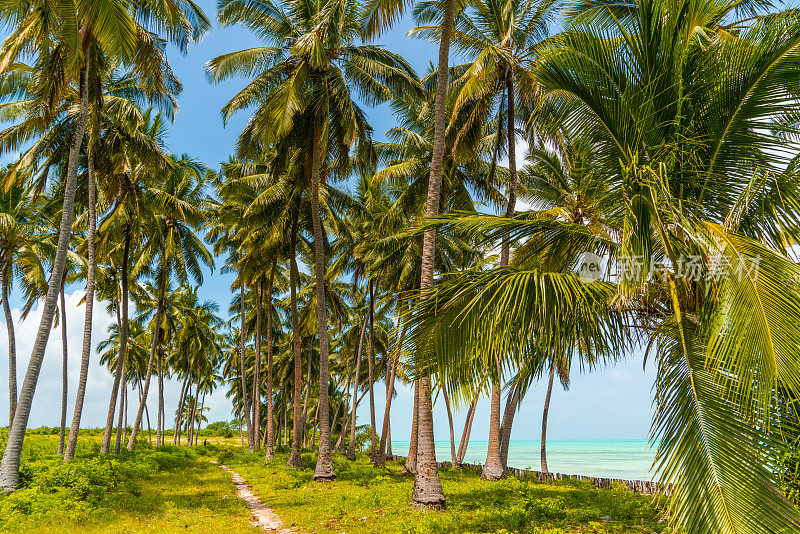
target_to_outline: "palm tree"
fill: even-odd
[[[495,112],[497,119],[492,166],[496,165],[504,128],[507,135],[508,172],[506,218],[514,215],[517,193],[516,142],[516,85],[530,78],[528,68],[533,47],[547,36],[548,27],[555,15],[555,0],[545,0],[537,2],[478,0],[456,16],[453,42],[458,49],[471,55],[471,63],[458,68],[464,72],[454,83],[457,93],[453,114],[466,114],[455,144],[474,142],[475,137],[480,137],[484,125]],[[505,477],[505,469],[501,457],[501,373],[497,371],[489,374],[492,380],[490,411],[490,427],[487,456],[482,473],[483,478],[495,480]],[[438,4],[431,2],[417,3],[415,14],[418,24],[427,24],[441,19],[442,14]],[[440,26],[418,26],[411,33],[423,37],[439,39]],[[508,265],[510,249],[505,239],[501,246],[500,267]]]
[[[127,409],[128,405],[127,392],[127,385],[131,379],[136,384],[139,380],[140,375],[145,371],[151,342],[146,328],[137,320],[128,321],[128,325],[124,326],[125,336],[122,332],[123,324],[118,315],[118,324],[110,325],[108,337],[98,343],[97,350],[100,355],[100,365],[107,365],[112,373],[116,373],[117,368],[123,370],[120,392],[120,406],[115,445],[115,453],[118,455],[123,445],[125,429],[127,425]],[[124,343],[127,348],[123,351],[120,346]],[[122,357],[126,358],[123,362],[119,361]]]
[[[120,329],[122,341],[119,347],[120,353],[112,387],[106,424],[100,452],[106,455],[109,451],[118,393],[124,381],[127,344],[128,306],[130,281],[138,276],[138,272],[131,272],[132,265],[131,258],[137,257],[139,243],[143,241],[142,232],[154,218],[157,208],[150,187],[153,178],[159,176],[159,171],[168,167],[167,156],[162,153],[166,132],[165,123],[161,114],[153,114],[149,111],[132,125],[132,132],[126,135],[127,129],[109,138],[114,142],[103,151],[107,154],[119,154],[127,160],[129,166],[125,172],[107,174],[101,184],[101,194],[110,205],[99,227],[100,241],[99,246],[106,257],[111,258],[119,272]],[[117,102],[125,103],[124,97],[109,90],[106,98],[117,98]],[[125,76],[120,81],[120,94],[127,85]],[[113,260],[114,255],[119,255],[119,260]],[[131,142],[132,140],[145,141],[139,143]]]
[[[445,141],[447,121],[445,110],[448,81],[449,53],[456,9],[456,0],[445,0],[443,16],[441,26],[436,89],[434,104],[434,139],[426,204],[426,216],[430,217],[439,214],[439,206],[443,164],[445,156]],[[435,455],[430,378],[424,375],[419,382],[419,430],[420,442],[412,501],[412,505],[424,508],[444,508],[445,500],[440,483]],[[374,36],[393,24],[410,2],[394,0],[371,0],[366,4],[365,23],[367,37]],[[434,265],[436,252],[435,230],[429,229],[424,235],[424,244],[422,250],[422,272],[420,287],[423,291],[433,286]]]
[[[177,413],[183,413],[187,395],[191,395],[191,386],[196,385],[195,399],[204,380],[213,371],[219,349],[219,342],[216,330],[221,325],[221,320],[216,314],[218,307],[214,302],[199,302],[196,288],[183,288],[179,298],[177,323],[170,356],[172,367],[185,376],[179,399]],[[179,445],[181,422],[176,415],[173,443]]]
[[[795,70],[794,52],[800,44],[800,23],[793,12],[743,19],[731,4],[689,0],[678,11],[671,3],[652,0],[624,6],[584,5],[577,25],[543,50],[535,74],[544,92],[538,112],[557,111],[570,132],[585,131],[600,148],[592,164],[602,172],[613,201],[610,216],[618,219],[623,232],[604,240],[585,226],[568,222],[475,218],[462,224],[494,234],[538,240],[543,263],[558,264],[563,249],[611,253],[617,260],[618,283],[596,282],[587,285],[576,274],[508,269],[476,277],[494,296],[483,295],[496,325],[482,324],[480,344],[489,343],[500,349],[522,342],[522,331],[536,332],[536,345],[563,337],[564,324],[597,347],[610,346],[634,335],[617,314],[628,315],[644,332],[658,365],[652,438],[659,441],[655,466],[662,482],[675,484],[669,516],[676,525],[689,532],[748,532],[755,523],[759,530],[793,531],[800,525],[799,514],[776,487],[775,473],[764,465],[779,450],[774,395],[780,387],[796,390],[798,319],[797,267],[787,256],[786,235],[793,240],[798,228],[795,217],[777,209],[766,199],[782,197],[781,206],[796,205],[796,189],[790,182],[763,181],[766,173],[783,176],[790,162],[782,139],[768,131],[795,132],[798,125],[778,112],[796,95],[781,82]],[[523,296],[514,300],[513,313],[524,321],[509,320],[508,292]],[[686,271],[687,262],[697,260],[698,276]],[[532,302],[547,302],[550,310],[533,310]],[[552,316],[561,317],[560,332],[551,329]],[[701,46],[694,31],[704,28]],[[751,267],[758,257],[757,279]]]
[[[153,264],[153,274],[157,288],[156,306],[153,323],[153,340],[146,372],[141,401],[127,446],[128,450],[133,449],[147,399],[155,356],[161,346],[162,324],[166,304],[165,297],[171,275],[175,276],[179,282],[184,283],[191,277],[198,282],[202,280],[201,265],[214,266],[213,258],[195,232],[202,222],[206,200],[204,167],[185,156],[173,159],[173,167],[162,186],[153,190],[154,200],[160,207],[149,233],[149,240],[145,245],[135,270]]]
[[[427,195],[435,131],[432,113],[436,91],[435,78],[429,74],[425,81],[426,99],[419,99],[411,95],[398,95],[391,103],[400,124],[388,131],[389,142],[376,143],[376,149],[386,167],[375,174],[371,183],[361,186],[364,204],[371,207],[366,215],[356,214],[357,219],[363,227],[355,235],[358,246],[352,255],[380,275],[380,280],[399,300],[401,295],[418,289],[421,275],[421,239],[403,234],[403,230],[415,219],[424,215],[424,205]],[[445,138],[448,148],[443,167],[439,209],[445,211],[456,210],[475,211],[473,196],[492,205],[499,205],[504,199],[491,180],[491,174],[503,175],[504,171],[483,160],[482,156],[488,152],[486,137],[470,147],[462,147],[458,154],[454,147],[456,136],[451,133]],[[472,245],[451,234],[438,236],[439,253],[435,266],[440,273],[455,269],[457,263],[468,264],[478,256]],[[383,466],[389,411],[385,409],[384,428],[375,464]],[[385,408],[391,408],[391,383]],[[411,439],[410,454],[415,451],[416,441]],[[414,457],[406,464],[413,471]],[[404,332],[398,331],[398,343]]]
[[[291,225],[297,193],[291,171],[269,160],[244,163],[233,158],[223,165],[214,183],[222,202],[215,205],[208,236],[218,255],[224,251],[228,254],[228,263],[223,269],[236,269],[238,275],[233,284],[244,294],[246,285],[258,285],[263,277],[267,276],[267,265],[274,262],[277,256],[284,254],[289,245],[287,235],[298,230]],[[249,332],[254,333],[260,354],[260,322],[257,317],[262,307],[250,305],[249,310],[252,315],[254,329],[240,328],[240,351],[244,351],[244,341]],[[249,447],[255,448],[256,440],[252,428],[260,407],[254,406],[245,413],[248,426]],[[250,299],[243,299],[241,294],[233,300],[241,307],[238,311],[243,326],[247,319],[245,306]],[[243,367],[240,371],[242,401],[251,406],[244,393],[247,381]],[[271,325],[268,324],[268,375],[270,374],[271,342]],[[254,380],[254,400],[260,397],[260,380]]]
[[[170,114],[174,105],[174,92],[178,89],[177,80],[166,80],[168,87],[162,87],[164,80],[148,80],[138,81],[131,75],[118,77],[113,71],[104,73],[96,72],[92,81],[92,86],[105,91],[103,95],[97,94],[93,95],[90,113],[92,120],[90,124],[86,152],[87,213],[86,258],[87,265],[84,331],[81,364],[75,407],[67,446],[64,455],[65,462],[74,456],[81,420],[91,349],[91,332],[94,296],[96,260],[95,254],[96,242],[96,175],[95,171],[98,149],[108,148],[109,142],[101,143],[103,137],[124,138],[129,152],[137,151],[140,159],[148,158],[150,164],[163,163],[164,157],[149,137],[137,138],[138,129],[149,117],[149,113],[143,117],[136,106],[136,102],[146,102],[159,104]],[[116,173],[118,161],[113,157],[111,162],[99,160],[100,178]],[[168,72],[166,63],[162,68]],[[102,111],[107,106],[107,112]]]
[[[16,184],[0,194],[0,286],[2,302],[8,333],[9,361],[9,427],[13,424],[17,401],[16,366],[16,349],[14,323],[9,302],[9,296],[13,281],[23,263],[20,257],[35,254],[34,248],[39,240],[40,226],[39,213],[41,209],[41,199],[37,199],[31,187],[26,185]]]
[[[378,103],[388,100],[393,92],[415,91],[414,74],[410,67],[401,57],[373,46],[353,44],[363,33],[357,21],[360,5],[354,0],[334,0],[309,6],[289,2],[284,10],[270,4],[269,10],[251,11],[245,1],[231,0],[220,5],[220,23],[228,25],[240,23],[249,26],[278,46],[259,49],[260,62],[253,65],[253,50],[237,52],[218,57],[209,64],[209,71],[216,82],[234,74],[258,74],[257,80],[237,95],[222,111],[227,116],[254,103],[256,97],[265,99],[248,126],[248,133],[268,146],[271,139],[286,139],[292,129],[312,132],[309,145],[305,143],[305,157],[310,163],[311,210],[315,252],[314,270],[316,279],[318,336],[320,345],[320,449],[314,479],[325,480],[334,476],[331,458],[328,392],[329,341],[325,300],[325,265],[322,224],[319,201],[322,165],[330,153],[342,158],[353,141],[367,143],[370,130],[361,111],[350,96],[350,87],[356,87],[368,103]],[[263,66],[270,66],[262,74],[256,71]]]
[[[162,54],[160,48],[152,45],[150,28],[156,33],[166,31],[170,40],[184,53],[190,40],[196,40],[208,27],[208,20],[195,5],[170,2],[168,7],[161,5],[154,9],[147,5],[134,6],[109,0],[101,7],[76,4],[67,7],[38,2],[8,6],[0,10],[0,17],[16,26],[0,48],[0,76],[25,55],[33,56],[37,63],[35,91],[37,102],[31,108],[41,110],[43,124],[48,122],[62,102],[62,95],[73,90],[72,83],[78,81],[78,114],[65,168],[64,202],[57,246],[41,320],[7,444],[0,469],[0,487],[10,492],[16,487],[19,477],[19,460],[30,408],[55,311],[56,303],[62,280],[73,218],[78,169],[78,155],[84,139],[89,107],[89,80],[99,57],[132,65],[144,72],[154,64],[163,65],[162,61],[152,62],[153,56]],[[19,137],[3,143],[7,146],[21,143],[25,139]]]

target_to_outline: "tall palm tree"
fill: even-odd
[[[456,9],[456,0],[445,0],[441,28],[437,72],[436,93],[434,103],[434,138],[426,203],[426,216],[430,217],[439,214],[439,206],[443,164],[445,156],[445,141],[447,121],[445,110],[448,81],[449,53]],[[420,442],[412,501],[413,505],[424,508],[444,508],[445,500],[438,474],[435,452],[430,379],[424,375],[419,382],[419,432]],[[370,0],[366,5],[364,26],[368,37],[374,36],[393,24],[402,13],[410,2],[394,0]],[[422,250],[422,270],[420,289],[424,291],[433,286],[434,265],[436,252],[436,238],[434,229],[429,229],[424,235],[424,244]]]
[[[686,0],[678,10],[673,3],[652,0],[628,5],[582,4],[577,25],[543,50],[535,74],[543,90],[539,113],[559,112],[562,126],[589,134],[600,147],[593,166],[601,170],[613,199],[611,216],[619,219],[622,233],[603,240],[585,226],[567,222],[475,218],[464,225],[515,239],[537,237],[543,261],[558,262],[557,247],[612,254],[618,261],[618,283],[584,282],[576,274],[511,269],[477,277],[491,291],[492,321],[503,321],[502,327],[482,324],[480,341],[504,348],[524,331],[536,333],[536,344],[563,336],[550,328],[546,314],[561,316],[563,323],[599,347],[639,334],[646,335],[658,366],[652,438],[659,442],[655,466],[662,482],[674,484],[670,519],[687,532],[793,531],[800,525],[798,513],[777,488],[774,472],[766,466],[779,449],[781,425],[774,416],[776,390],[798,388],[800,298],[795,285],[799,272],[787,255],[786,237],[797,235],[796,211],[787,214],[784,207],[797,205],[796,188],[791,181],[763,181],[765,174],[783,175],[791,159],[783,139],[768,132],[797,132],[797,122],[778,111],[795,98],[796,88],[783,85],[797,66],[800,24],[793,11],[749,18],[732,5],[703,0]],[[631,332],[616,314],[631,316],[644,332]],[[511,291],[523,297],[514,300],[513,313],[505,302]],[[531,309],[532,302],[549,302],[550,310]],[[780,209],[766,200],[780,195]],[[698,275],[686,270],[688,263],[697,264]],[[508,317],[510,312],[525,320],[517,324]],[[699,43],[695,31],[705,28]]]
[[[206,200],[205,189],[205,168],[187,157],[173,159],[173,166],[163,185],[153,190],[154,200],[160,208],[156,216],[136,268],[152,264],[154,277],[157,287],[156,308],[153,323],[153,339],[140,403],[127,446],[128,450],[133,449],[141,421],[149,390],[154,360],[161,346],[162,324],[166,304],[165,297],[170,278],[174,275],[179,282],[184,283],[191,277],[196,281],[202,281],[201,265],[214,266],[213,258],[195,232],[202,223]]]
[[[506,131],[508,164],[506,218],[514,215],[517,195],[516,136],[516,86],[531,78],[528,68],[534,46],[546,37],[556,11],[556,0],[525,2],[518,0],[478,0],[456,16],[453,42],[458,49],[469,54],[471,62],[459,68],[464,73],[453,82],[457,94],[453,114],[466,114],[455,144],[474,142],[475,137],[480,137],[483,126],[495,113],[497,118],[492,166],[494,166],[502,145],[502,132]],[[482,473],[483,478],[495,480],[505,477],[505,469],[501,457],[501,372],[493,370],[489,375],[491,379],[490,426],[487,456]],[[418,24],[424,24],[412,30],[412,34],[439,40],[440,26],[425,25],[442,18],[440,5],[432,2],[421,2],[416,5],[415,14]],[[510,252],[508,240],[504,239],[501,246],[500,267],[508,265]]]
[[[20,261],[21,257],[36,253],[35,248],[40,236],[42,220],[40,222],[41,199],[37,199],[30,185],[16,184],[0,193],[0,287],[2,302],[8,333],[9,375],[9,426],[12,425],[17,402],[16,365],[16,341],[13,318],[9,301],[9,296],[14,278],[22,273],[18,271],[25,262]]]
[[[375,272],[380,273],[380,279],[399,299],[401,295],[418,289],[421,275],[421,240],[404,234],[403,230],[415,219],[423,216],[430,175],[429,171],[435,132],[433,117],[436,78],[429,74],[425,80],[426,99],[420,99],[410,95],[397,95],[391,104],[400,124],[388,131],[389,142],[375,143],[379,156],[386,166],[375,174],[370,185],[362,187],[365,205],[376,204],[370,210],[375,212],[364,218],[365,227],[356,233],[356,238],[360,243],[353,255]],[[473,212],[476,208],[473,197],[492,205],[499,205],[504,199],[491,180],[493,165],[482,158],[489,152],[486,137],[469,147],[462,147],[459,154],[455,149],[456,136],[451,132],[446,139],[447,149],[443,167],[439,209],[443,211],[460,210]],[[438,236],[439,253],[434,267],[441,273],[455,269],[458,261],[467,264],[479,254],[467,243],[451,233]],[[385,436],[388,432],[388,417],[385,416],[381,444],[374,463],[379,466],[384,464]],[[382,206],[381,195],[387,195],[389,206]],[[496,168],[494,174],[501,177],[504,173],[504,169]],[[390,384],[386,407],[390,409],[391,401],[388,397],[392,389]],[[409,470],[414,464],[413,458],[408,461]],[[411,440],[410,448],[416,447],[416,442]]]
[[[393,92],[415,91],[414,72],[401,57],[374,46],[354,44],[363,34],[358,19],[360,4],[353,0],[331,0],[310,5],[291,1],[282,8],[270,4],[266,10],[251,11],[245,1],[233,0],[220,4],[219,20],[224,25],[242,24],[250,27],[277,46],[260,48],[256,53],[261,59],[254,65],[252,50],[237,52],[218,57],[209,64],[209,71],[214,80],[221,80],[234,74],[256,74],[256,80],[236,96],[223,110],[225,117],[264,99],[248,126],[249,134],[267,146],[271,140],[286,138],[292,131],[311,131],[310,144],[305,143],[305,157],[310,166],[311,209],[315,254],[314,269],[317,293],[317,320],[320,349],[320,447],[314,479],[325,480],[334,476],[331,454],[328,391],[329,341],[326,310],[324,241],[319,199],[323,162],[332,154],[344,159],[350,146],[356,140],[362,145],[369,140],[370,129],[362,112],[350,96],[350,87],[355,87],[369,104],[387,101]]]
[[[109,136],[109,145],[102,151],[107,154],[116,154],[127,163],[125,172],[113,172],[106,174],[100,185],[101,195],[109,206],[99,226],[99,248],[112,262],[119,273],[120,328],[121,342],[119,346],[120,353],[112,387],[106,424],[100,451],[106,455],[109,451],[118,394],[124,383],[129,313],[128,306],[131,279],[139,275],[130,259],[137,257],[140,244],[143,240],[143,232],[154,218],[157,207],[150,189],[153,179],[161,175],[158,171],[169,167],[167,157],[163,152],[166,129],[165,122],[161,114],[153,114],[149,111],[127,128],[122,128],[113,136]],[[128,85],[124,76],[119,82],[120,96],[109,90],[105,98],[115,99],[121,104],[125,104],[123,89]],[[129,106],[119,105],[123,109]]]
[[[166,31],[170,40],[184,53],[190,40],[196,40],[208,27],[208,21],[196,5],[173,2],[156,6],[145,3],[134,5],[108,0],[101,7],[79,3],[62,7],[40,2],[10,5],[0,9],[0,18],[13,24],[13,30],[0,47],[0,75],[26,55],[34,58],[38,67],[36,81],[38,105],[44,123],[48,122],[62,102],[62,95],[72,90],[76,81],[79,104],[76,125],[69,149],[65,172],[64,202],[58,244],[40,324],[18,402],[18,406],[0,469],[0,487],[9,492],[16,487],[19,477],[19,461],[31,405],[55,310],[64,270],[73,217],[78,168],[78,155],[84,139],[89,107],[89,80],[99,57],[126,63],[142,71],[165,62],[152,60],[153,56],[162,54],[161,48],[152,45],[152,32]],[[17,138],[5,144],[19,144],[23,138]]]

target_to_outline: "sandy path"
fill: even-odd
[[[295,534],[300,531],[295,528],[284,528],[281,520],[277,514],[270,508],[261,502],[260,500],[252,491],[244,478],[227,466],[221,465],[214,461],[213,462],[231,475],[232,482],[236,486],[237,496],[244,501],[251,512],[254,520],[251,523],[265,532],[281,534]]]

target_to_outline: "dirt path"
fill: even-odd
[[[254,520],[251,523],[265,532],[281,534],[295,534],[300,531],[295,528],[284,528],[281,520],[277,514],[270,508],[261,502],[260,500],[252,491],[244,478],[227,466],[219,464],[215,461],[211,462],[216,464],[231,475],[232,482],[236,486],[237,496],[244,501],[246,505],[251,512]]]

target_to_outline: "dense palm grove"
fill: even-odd
[[[223,122],[240,113],[249,117],[229,160],[220,164],[170,152],[165,140],[181,88],[166,59],[168,46],[183,52],[212,28],[205,14],[189,0],[25,1],[1,5],[8,34],[0,50],[1,148],[7,159],[0,196],[0,277],[9,344],[9,435],[0,470],[0,486],[11,492],[18,483],[21,448],[49,335],[66,335],[64,294],[67,284],[86,283],[86,313],[79,380],[68,383],[66,342],[59,454],[70,461],[78,438],[93,340],[114,379],[101,451],[118,453],[152,431],[157,445],[195,441],[209,392],[227,388],[247,448],[272,460],[275,446],[290,445],[289,466],[300,466],[302,450],[317,450],[315,480],[335,478],[333,453],[354,457],[358,443],[357,406],[369,405],[369,452],[376,468],[393,452],[407,454],[406,470],[414,475],[413,506],[445,507],[434,451],[432,401],[442,399],[450,416],[451,461],[463,462],[478,399],[490,399],[489,441],[483,477],[504,479],[515,412],[528,389],[542,378],[549,398],[556,378],[566,386],[573,367],[590,371],[641,349],[657,369],[651,439],[657,444],[656,477],[673,485],[669,519],[687,532],[797,532],[800,514],[791,501],[798,433],[794,399],[800,396],[800,271],[792,253],[800,233],[800,176],[796,169],[800,89],[800,13],[757,1],[690,0],[588,1],[456,0],[405,2],[393,0],[220,0],[218,23],[247,27],[264,45],[224,54],[206,64],[209,82],[237,79],[243,86],[221,110]],[[409,35],[439,44],[439,64],[418,74],[401,55],[374,42],[409,9],[418,25]],[[392,451],[389,418],[395,386],[402,381],[415,390],[410,451]],[[18,369],[10,297],[15,291],[26,315],[39,302],[41,321],[27,370]],[[227,313],[197,296],[204,272],[216,268],[235,274]],[[373,132],[365,107],[389,102],[397,124],[387,132]],[[117,318],[106,339],[90,339],[95,299]],[[586,279],[586,257],[604,261],[602,279]],[[454,436],[453,407],[467,408],[463,435]],[[165,399],[164,384],[170,378],[180,383],[179,399]],[[78,388],[70,425],[66,388]],[[464,64],[448,65],[451,45]],[[145,401],[155,396],[158,410],[149,414]],[[542,428],[542,469],[547,418],[546,405]]]

